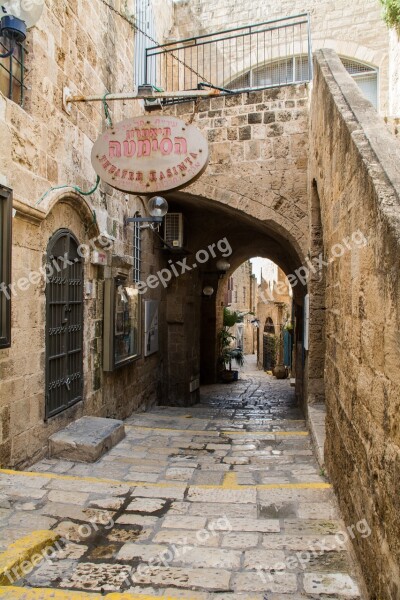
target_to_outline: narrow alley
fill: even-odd
[[[288,380],[277,380],[257,369],[253,357],[248,355],[240,380],[232,386],[222,384],[203,388],[201,404],[188,408],[159,407],[147,413],[135,414],[125,422],[126,438],[93,465],[45,458],[27,472],[1,472],[1,551],[13,541],[47,534],[50,543],[56,533],[62,537],[54,554],[11,586],[12,571],[0,592],[5,599],[74,598],[97,598],[113,592],[112,598],[176,597],[189,599],[238,598],[257,600],[358,599],[363,597],[357,584],[357,575],[348,544],[349,537],[369,535],[365,521],[347,529],[339,516],[331,486],[314,457],[309,435]]]

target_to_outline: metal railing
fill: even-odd
[[[167,43],[146,49],[145,84],[149,84],[165,90],[192,90],[210,86],[234,92],[255,90],[310,81],[312,76],[310,17],[308,13],[292,16],[252,25]]]

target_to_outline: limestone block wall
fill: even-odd
[[[255,296],[256,288],[255,283],[255,279],[252,273],[252,266],[250,261],[246,261],[232,274],[231,281],[231,301],[228,308],[233,311],[237,311],[243,313],[255,312],[256,301]],[[251,354],[255,351],[254,328],[251,323],[251,319],[256,318],[250,315],[244,317],[243,324],[236,326],[232,332],[236,339],[232,344],[237,346],[237,341],[242,337],[243,345],[244,354]]]
[[[338,54],[372,64],[380,69],[379,83],[380,89],[380,109],[383,114],[387,114],[389,81],[388,70],[388,32],[381,16],[381,5],[375,0],[356,0],[350,3],[345,0],[310,0],[306,2],[287,0],[280,1],[272,0],[254,0],[250,3],[243,0],[228,0],[222,4],[216,0],[179,0],[176,4],[175,16],[176,30],[174,36],[178,39],[227,29],[238,26],[243,26],[310,11],[312,22],[312,31],[313,49],[326,48],[333,48]]]
[[[284,234],[288,242],[286,254],[275,250],[271,258],[286,270],[298,265],[308,248],[307,170],[308,166],[308,86],[304,84],[282,88],[223,97],[202,99],[196,102],[188,102],[164,109],[162,114],[172,114],[197,126],[209,142],[210,160],[207,169],[201,178],[183,190],[186,197],[200,197],[237,211],[238,218],[249,218],[261,221],[278,235]],[[241,261],[234,265],[233,271],[244,261],[257,254],[246,255],[246,250]],[[245,234],[243,227],[241,235]]]
[[[264,331],[267,319],[272,319],[275,331],[274,335],[279,336],[283,325],[292,318],[292,298],[289,293],[289,284],[282,270],[278,268],[278,281],[271,283],[263,279],[258,289],[258,300],[256,316],[259,320],[258,337],[258,367],[262,370],[264,363]]]
[[[399,141],[389,133],[344,70],[335,54],[325,50],[317,53],[315,64],[316,73],[311,110],[311,153],[310,174],[320,198],[324,246],[327,257],[331,257],[335,244],[342,244],[359,230],[367,240],[367,245],[353,245],[338,258],[332,260],[326,270],[326,357],[325,380],[327,415],[326,463],[348,526],[366,518],[372,533],[366,538],[355,537],[354,542],[372,599],[395,600],[400,595],[400,518],[398,496],[400,454],[399,403],[400,376],[399,303],[400,197]]]
[[[125,257],[132,256],[132,229],[124,229],[123,218],[146,210],[138,197],[126,197],[102,183],[95,194],[85,199],[70,188],[51,193],[35,208],[35,203],[49,187],[67,184],[90,190],[96,179],[90,160],[92,144],[105,128],[102,103],[73,105],[71,116],[62,110],[62,91],[65,85],[78,94],[131,91],[133,85],[134,27],[127,20],[132,14],[134,2],[113,2],[114,10],[101,0],[87,2],[46,0],[43,16],[27,37],[27,89],[25,106],[21,107],[0,95],[0,183],[13,190],[16,213],[13,221],[12,282],[43,266],[49,238],[61,227],[69,227],[81,243],[88,244],[92,238],[105,231],[116,239],[112,253],[129,273],[130,264]],[[22,466],[31,463],[45,453],[48,436],[83,414],[124,417],[139,406],[154,403],[161,394],[160,381],[163,375],[160,359],[161,352],[112,374],[104,374],[102,367],[103,288],[105,276],[110,276],[117,260],[110,255],[108,269],[85,264],[85,281],[93,284],[93,291],[84,298],[84,402],[45,422],[44,417],[45,389],[45,305],[44,282],[30,286],[28,290],[17,294],[12,301],[12,348],[0,350],[0,465]],[[143,276],[162,264],[157,245],[148,232],[143,232]],[[120,102],[110,105],[114,122],[143,112],[139,102]],[[171,3],[166,1],[157,19],[161,37],[169,29],[172,12]],[[160,300],[160,323],[165,322],[165,304],[158,289],[146,296]],[[166,337],[160,332],[161,345]]]
[[[400,35],[399,30],[392,29],[390,32],[389,68],[389,74],[390,86],[389,91],[390,95],[389,100],[389,116],[400,119],[400,72],[399,68],[400,60]]]

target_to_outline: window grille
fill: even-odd
[[[133,268],[133,282],[138,283],[141,281],[141,264],[142,260],[141,237],[141,232],[140,223],[133,223],[133,257],[134,261]],[[136,214],[137,217],[141,215]]]
[[[293,84],[306,81],[309,71],[309,60],[307,55],[301,55],[297,56],[289,57],[281,60],[263,65],[241,75],[226,86],[229,89],[235,89],[248,86],[252,88],[265,87]],[[369,65],[347,58],[341,57],[341,61],[348,72],[358,85],[365,96],[373,105],[376,109],[378,106],[378,69]]]
[[[136,86],[146,83],[152,85],[156,85],[155,65],[146,65],[146,50],[154,46],[157,34],[156,33],[155,21],[153,8],[150,0],[136,0],[136,22],[137,28],[135,32],[135,62],[134,81]]]
[[[0,90],[2,94],[11,100],[23,106],[26,87],[24,82],[25,70],[25,61],[26,49],[18,43],[12,55],[6,58],[0,58]],[[8,52],[10,48],[8,40],[1,38],[0,45],[0,55]]]
[[[0,348],[8,348],[11,344],[11,291],[9,288],[11,281],[11,256],[12,234],[12,193],[10,189],[0,186],[0,283],[3,287],[0,291]]]

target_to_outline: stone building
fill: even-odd
[[[152,11],[144,21],[150,32],[140,33],[131,22],[136,9],[127,3],[94,0],[90,3],[47,1],[40,22],[28,32],[24,99],[0,97],[0,194],[2,217],[12,213],[12,243],[7,221],[2,218],[2,279],[0,353],[0,464],[23,467],[46,453],[48,436],[83,414],[122,418],[157,402],[188,406],[197,401],[199,384],[215,382],[217,337],[230,276],[253,255],[272,259],[286,275],[293,290],[294,349],[296,365],[296,392],[312,425],[315,414],[326,414],[326,465],[348,525],[367,519],[372,535],[353,540],[372,598],[398,600],[400,587],[399,508],[398,502],[399,428],[399,275],[400,203],[399,143],[379,115],[391,117],[396,73],[389,74],[389,36],[376,0],[287,2],[190,1],[149,3]],[[106,128],[105,102],[73,103],[71,115],[63,111],[63,88],[82,95],[129,91],[138,83],[144,50],[154,36],[161,42],[290,15],[305,8],[312,13],[313,83],[288,76],[284,84],[251,90],[153,106],[153,116],[180,119],[197,128],[208,142],[210,161],[201,178],[181,190],[168,193],[169,212],[184,224],[184,241],[176,255],[152,231],[142,231],[141,263],[134,227],[125,225],[125,217],[146,213],[146,201],[137,196],[126,196],[103,183],[89,196],[82,194],[94,187],[95,175],[90,162],[92,144]],[[128,312],[122,306],[138,296],[131,285],[177,260],[191,266],[164,285],[152,286]],[[147,356],[142,334],[146,299],[158,310],[160,348]],[[280,42],[273,52],[273,69],[294,73],[312,65],[300,51],[283,56]],[[270,69],[261,61],[255,68],[252,52],[231,70],[231,78],[253,83]],[[113,123],[145,112],[141,101],[109,102]],[[110,339],[117,340],[118,357],[129,347],[131,359],[114,371],[104,361]],[[197,69],[171,55],[164,74],[174,82]],[[104,311],[111,298],[118,308],[112,330]],[[216,264],[221,256],[229,260],[230,270],[222,278]],[[54,271],[46,284],[46,268],[53,263]],[[59,360],[57,373],[51,373],[51,360]],[[6,260],[11,249],[11,274]],[[45,194],[51,187],[69,185]]]
[[[286,336],[285,341],[283,338],[283,327],[292,323],[292,297],[289,289],[290,287],[286,277],[282,270],[278,268],[277,280],[270,281],[263,278],[258,288],[258,299],[256,315],[259,323],[258,332],[258,350],[257,361],[259,368],[270,370],[275,366],[276,358],[276,346],[275,341],[277,337],[284,343],[288,345],[286,352],[288,360],[284,361],[285,366],[290,367],[292,363],[291,340]],[[284,353],[281,352],[281,360],[284,360]],[[272,337],[274,343],[270,343]],[[290,342],[290,352],[289,349],[289,340]]]
[[[103,304],[105,279],[131,279],[133,270],[133,228],[124,226],[124,217],[146,212],[142,199],[125,195],[102,183],[90,197],[80,194],[93,188],[96,178],[90,159],[92,144],[105,128],[105,115],[101,103],[73,105],[70,116],[62,108],[63,87],[67,86],[77,94],[132,91],[135,38],[131,17],[134,13],[133,2],[119,3],[114,10],[101,0],[88,3],[47,1],[38,24],[27,31],[23,89],[15,79],[9,90],[9,75],[1,68],[0,121],[1,157],[0,182],[5,201],[12,202],[12,274],[9,283],[16,284],[3,295],[3,304],[10,296],[11,310],[11,337],[0,351],[0,465],[16,466],[29,464],[47,451],[47,440],[50,435],[83,414],[123,418],[139,407],[161,400],[164,373],[160,353],[136,360],[129,366],[110,373],[103,370]],[[80,245],[89,250],[79,257],[79,274],[68,267],[60,273],[56,269],[46,287],[44,274],[53,254],[58,255],[60,246],[73,257]],[[143,276],[159,268],[164,259],[156,249],[156,240],[147,232],[142,232],[141,272]],[[113,122],[144,112],[138,102],[114,103],[111,109]],[[76,352],[76,364],[58,365],[54,374],[50,363],[59,350],[53,345],[59,343],[65,350],[67,334],[69,351]],[[49,313],[53,298],[49,294],[58,294],[58,301],[65,301],[65,315],[52,323]],[[161,37],[168,30],[172,4],[164,1],[158,25]],[[75,313],[71,313],[66,283],[57,283],[57,278],[75,284],[78,302]],[[95,251],[105,251],[105,264],[95,264]],[[166,301],[160,303],[160,322],[165,321]],[[55,332],[64,322],[75,331]],[[161,301],[160,290],[154,290],[150,298]],[[2,66],[8,66],[10,59],[0,59]],[[14,76],[21,75],[14,60]],[[45,195],[51,187],[64,186]],[[70,384],[65,373],[74,378]]]
[[[254,354],[256,351],[256,333],[252,322],[256,316],[257,298],[257,291],[256,278],[252,271],[252,265],[250,261],[246,261],[233,273],[229,280],[228,285],[227,296],[224,304],[231,310],[244,314],[243,322],[235,326],[233,333],[236,339],[235,341],[237,346],[242,348],[245,354]]]

